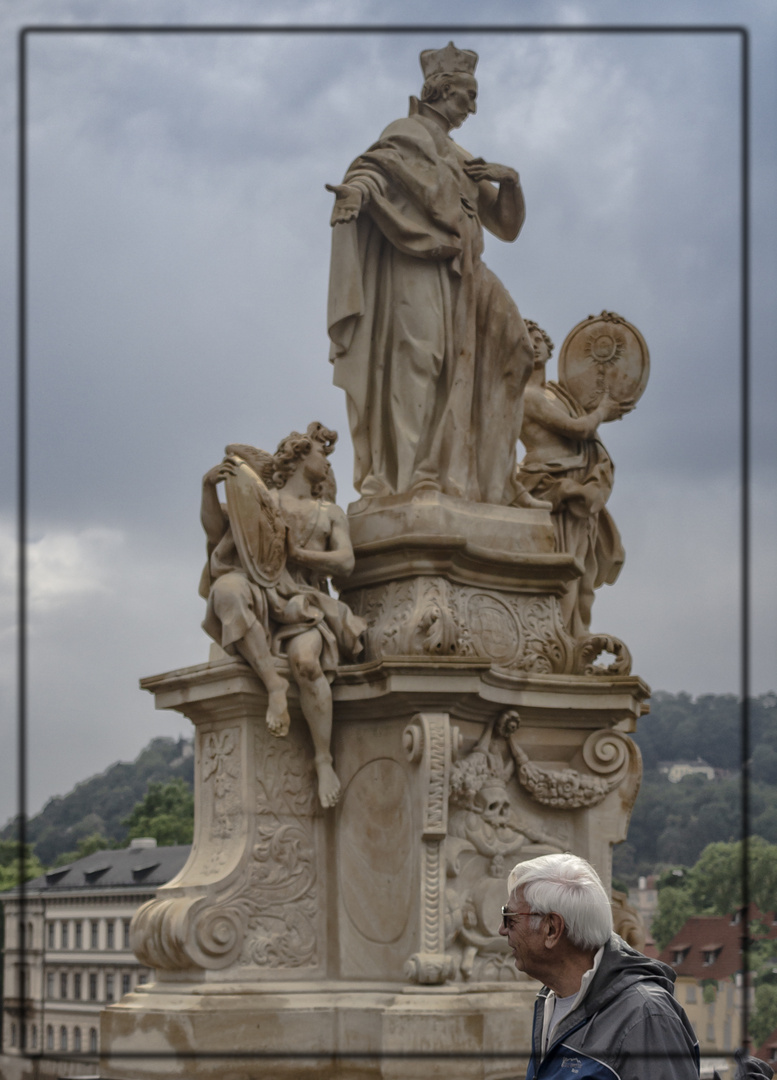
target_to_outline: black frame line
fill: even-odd
[[[17,332],[18,336],[17,405],[17,544],[17,685],[18,856],[20,872],[25,862],[27,807],[27,730],[28,618],[27,595],[27,343],[27,39],[36,35],[124,34],[188,35],[193,34],[349,35],[376,34],[501,34],[698,35],[737,35],[740,40],[740,228],[740,612],[740,763],[741,779],[742,903],[746,909],[750,902],[749,861],[751,743],[750,738],[750,554],[751,532],[749,411],[750,387],[750,44],[748,27],[734,24],[683,25],[583,25],[453,24],[426,23],[414,25],[351,24],[346,26],[213,24],[183,25],[168,24],[62,25],[25,26],[18,29],[17,234]],[[176,1059],[322,1060],[392,1058],[427,1060],[509,1059],[528,1056],[528,1050],[511,1053],[331,1053],[210,1053],[161,1055],[141,1052],[113,1055],[123,1059]],[[741,1044],[747,1050],[751,1041],[748,1033],[749,1003],[747,991],[743,996]],[[747,920],[743,921],[741,945],[746,986],[750,975]],[[26,935],[20,940],[20,971],[26,971]],[[23,1052],[25,1059],[50,1060],[57,1054]],[[25,883],[18,886],[22,920],[26,904]],[[79,1055],[68,1053],[68,1059],[79,1060]]]

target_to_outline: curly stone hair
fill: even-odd
[[[327,428],[319,422],[312,422],[308,426],[305,434],[293,431],[280,442],[272,459],[272,469],[271,480],[274,487],[282,488],[295,470],[299,462],[310,453],[314,441],[320,443],[326,456],[332,453],[338,437],[336,432]],[[314,486],[311,493],[314,498],[324,497],[334,502],[334,480],[330,470],[328,477]]]

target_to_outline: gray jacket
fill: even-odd
[[[578,1007],[565,1016],[553,1033],[546,1055],[540,1059],[544,1005],[550,991],[546,988],[540,993],[535,1008],[531,1057],[526,1080],[626,1080],[699,1080],[699,1049],[698,1042],[685,1013],[673,995],[674,971],[660,961],[651,959],[633,949],[615,934],[605,950],[587,994]]]

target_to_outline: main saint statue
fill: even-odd
[[[477,108],[476,53],[450,44],[443,49],[422,51],[420,60],[425,80],[420,99],[411,98],[410,115],[389,125],[375,143],[349,166],[342,184],[329,187],[335,194],[328,316],[335,384],[345,389],[355,457],[355,488],[366,498],[433,488],[470,501],[550,508],[524,491],[516,477],[516,445],[521,429],[524,388],[532,371],[533,346],[517,307],[498,278],[482,262],[484,227],[505,242],[517,238],[526,214],[518,173],[512,168],[475,159],[449,136]]]

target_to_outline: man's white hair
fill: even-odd
[[[546,855],[515,865],[508,878],[508,889],[511,896],[521,887],[526,902],[532,911],[544,915],[553,912],[563,917],[568,940],[580,949],[597,949],[608,941],[613,931],[612,911],[609,899],[597,873],[587,861],[575,855],[566,853]]]

